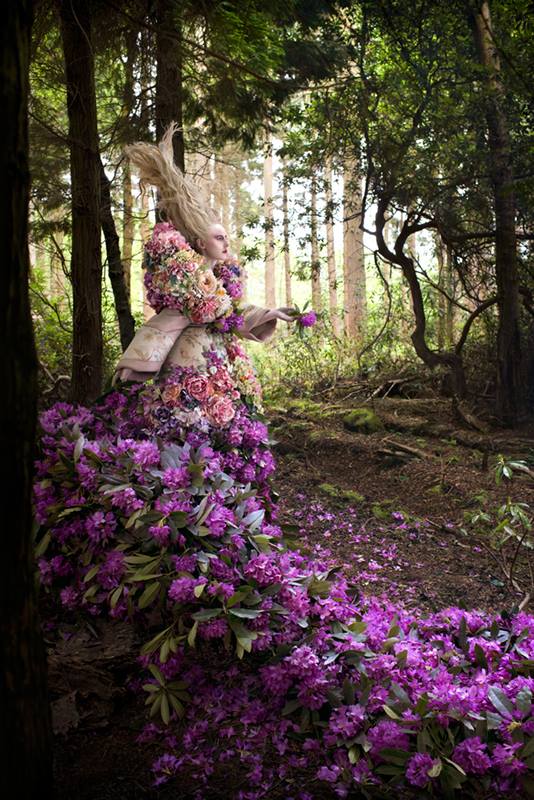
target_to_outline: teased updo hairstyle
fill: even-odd
[[[161,140],[157,146],[146,142],[138,142],[125,146],[123,152],[138,169],[141,189],[145,189],[147,185],[154,185],[161,195],[156,207],[164,213],[166,217],[184,236],[192,247],[197,250],[197,239],[205,238],[211,225],[221,222],[215,213],[203,199],[200,187],[180,170],[175,163],[172,143],[173,135],[180,126],[173,120],[165,130]]]

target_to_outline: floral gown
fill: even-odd
[[[40,457],[36,465],[35,499],[40,577],[44,587],[65,612],[128,618],[159,603],[165,606],[198,601],[203,586],[217,609],[208,609],[203,620],[181,615],[178,627],[182,635],[236,637],[237,651],[267,648],[273,635],[266,630],[264,637],[241,625],[237,616],[229,622],[218,618],[223,604],[256,570],[260,584],[273,570],[264,554],[282,538],[276,522],[276,502],[268,480],[275,467],[263,413],[260,384],[238,333],[243,330],[261,341],[273,332],[276,318],[289,319],[282,309],[266,313],[254,306],[239,307],[227,300],[239,294],[233,282],[238,274],[237,265],[226,263],[171,292],[172,271],[165,275],[157,245],[158,226],[147,248],[148,260],[159,258],[157,270],[145,276],[149,299],[158,314],[147,325],[178,318],[184,324],[177,336],[147,327],[128,349],[136,359],[120,359],[112,389],[88,407],[59,403],[41,415]],[[175,264],[177,247],[184,240],[167,223],[158,227]],[[196,256],[185,248],[177,250],[191,277],[197,268]],[[141,356],[147,365],[139,371],[124,368],[124,364],[138,364]],[[165,586],[153,576],[166,574]],[[213,294],[213,272],[218,287]],[[199,292],[198,284],[212,293]],[[149,373],[155,361],[159,369]]]

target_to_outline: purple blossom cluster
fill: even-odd
[[[139,693],[148,684],[169,725],[150,722],[139,739],[160,749],[153,766],[156,785],[174,779],[192,781],[191,797],[209,797],[211,781],[231,762],[247,781],[247,789],[235,788],[235,800],[267,799],[276,791],[305,800],[327,796],[424,796],[523,797],[531,784],[534,752],[534,676],[534,617],[524,613],[494,615],[450,607],[426,617],[403,604],[354,590],[374,585],[384,563],[399,566],[394,546],[385,546],[375,530],[375,559],[361,566],[356,588],[327,549],[329,531],[339,530],[354,543],[354,564],[359,564],[358,543],[369,535],[349,508],[337,514],[311,502],[296,513],[303,544],[313,518],[326,527],[323,542],[307,550],[290,549],[282,531],[269,478],[274,468],[266,426],[243,402],[225,429],[194,425],[154,438],[146,420],[140,384],[107,394],[89,409],[60,402],[43,414],[34,496],[35,516],[38,523],[37,560],[48,622],[98,615],[127,620],[152,636],[140,661]],[[394,520],[404,534],[419,533],[401,516]]]

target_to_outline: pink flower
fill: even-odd
[[[217,298],[213,297],[209,297],[199,302],[195,308],[191,310],[191,318],[194,323],[203,323],[211,321],[215,319],[218,308]]]
[[[212,394],[212,389],[206,376],[200,375],[195,375],[187,378],[184,383],[184,388],[190,396],[200,401],[204,400]]]
[[[209,421],[219,427],[223,426],[231,421],[235,414],[235,409],[232,402],[229,398],[220,395],[216,395],[209,399],[206,411]]]

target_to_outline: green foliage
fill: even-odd
[[[68,278],[64,278],[65,289],[60,297],[52,295],[49,286],[49,275],[44,267],[37,267],[33,270],[30,280],[30,298],[37,353],[40,366],[39,375],[41,394],[49,402],[57,397],[67,397],[70,383],[72,343],[72,291]],[[114,368],[122,352],[113,297],[110,288],[105,284],[102,299],[103,329],[104,349],[103,353],[104,387],[109,387]],[[142,314],[137,314],[136,325],[142,324]]]

